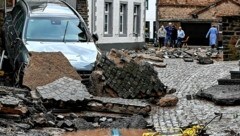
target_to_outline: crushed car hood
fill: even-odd
[[[39,52],[62,52],[64,55],[69,61],[74,68],[78,71],[92,71],[95,65],[96,57],[97,59],[98,50],[93,42],[65,42],[67,43],[61,42],[41,42],[31,41],[27,41],[26,43],[26,47],[28,51]]]

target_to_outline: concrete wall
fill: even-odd
[[[132,1],[126,0],[114,0],[112,1],[113,5],[113,17],[112,36],[106,37],[104,34],[104,4],[105,0],[89,0],[90,4],[89,5],[89,14],[90,18],[89,22],[91,23],[89,26],[91,31],[98,34],[99,38],[98,44],[101,46],[110,46],[116,44],[119,46],[123,45],[127,45],[132,46],[132,43],[144,43],[145,39],[145,35],[144,37],[145,31],[145,0],[130,0]],[[124,37],[119,35],[119,16],[120,2],[128,3],[127,4],[127,35]],[[133,13],[134,3],[137,3],[141,5],[140,26],[140,35],[136,37],[133,33]]]
[[[222,17],[223,33],[223,41],[224,53],[224,57],[223,55],[225,61],[231,60],[231,55],[228,50],[228,46],[230,43],[232,38],[239,39],[240,39],[240,15],[238,16],[228,16]],[[238,49],[239,50],[240,52],[240,49]]]
[[[149,1],[148,5],[148,9],[146,11],[146,21],[149,21],[150,23],[150,29],[149,34],[150,32],[149,37],[151,39],[153,39],[154,34],[153,29],[153,22],[156,21],[156,0],[147,0]]]

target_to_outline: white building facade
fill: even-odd
[[[120,49],[131,48],[135,48],[142,47],[145,43],[145,6],[145,0],[88,0],[89,14],[89,28],[92,33],[97,33],[99,37],[98,44],[101,49],[106,49],[115,48]]]
[[[153,41],[156,35],[155,36],[156,26],[156,4],[157,0],[146,0],[146,30],[145,28],[146,32],[146,41]]]

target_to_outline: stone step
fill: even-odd
[[[231,79],[240,79],[240,71],[230,71],[231,77]]]
[[[218,79],[218,85],[240,85],[240,79]]]

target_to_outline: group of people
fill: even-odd
[[[158,35],[159,45],[160,48],[164,46],[169,46],[173,48],[176,47],[180,47],[182,46],[182,42],[185,36],[185,32],[183,31],[181,26],[177,29],[175,25],[172,25],[172,23],[169,23],[168,26],[164,27],[163,24],[159,29],[157,35]]]
[[[178,29],[177,31],[176,27],[170,23],[169,22],[168,26],[164,27],[163,24],[159,29],[157,35],[158,35],[159,45],[160,48],[164,46],[169,46],[173,48],[176,47],[180,47],[181,49],[183,39],[185,38],[185,32],[183,31],[181,25]],[[209,44],[213,50],[217,44],[218,31],[215,25],[213,24],[211,28],[209,30],[206,35],[206,38],[209,38]]]

